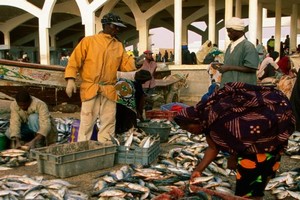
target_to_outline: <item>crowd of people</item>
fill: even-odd
[[[287,144],[288,138],[294,131],[299,122],[298,93],[300,87],[297,79],[291,100],[275,87],[257,85],[257,79],[275,73],[268,67],[270,66],[279,71],[280,67],[275,61],[280,54],[272,49],[272,42],[268,42],[268,56],[262,60],[257,46],[253,45],[245,36],[245,25],[242,19],[234,17],[224,23],[231,42],[224,53],[209,41],[205,42],[203,47],[194,57],[197,63],[209,62],[212,69],[219,73],[219,77],[213,80],[208,92],[196,105],[181,110],[175,118],[175,122],[183,129],[187,130],[193,134],[205,134],[208,147],[203,158],[195,168],[191,175],[190,184],[196,178],[202,175],[205,169],[217,156],[220,151],[230,154],[228,161],[228,166],[236,171],[236,180],[235,195],[255,199],[263,199],[265,186],[270,178],[274,177],[279,166],[282,153]],[[99,119],[100,125],[97,136],[98,141],[105,144],[112,144],[112,136],[137,126],[137,120],[143,120],[143,110],[153,109],[152,105],[145,105],[145,98],[155,92],[155,81],[154,76],[157,66],[151,50],[143,51],[144,57],[138,69],[132,55],[127,54],[122,44],[116,36],[121,29],[126,27],[119,16],[109,12],[100,19],[104,30],[95,35],[84,37],[78,44],[68,59],[65,70],[66,94],[71,98],[73,93],[80,92],[81,102],[80,125],[78,135],[78,142],[90,140],[96,120]],[[11,113],[10,126],[6,134],[11,139],[11,148],[24,148],[29,149],[51,144],[51,127],[52,121],[46,104],[26,91],[20,91],[11,105]],[[133,72],[133,79],[117,78],[117,71]],[[75,82],[78,72],[82,80],[79,92]],[[220,54],[224,54],[224,60],[221,62],[215,58]],[[162,58],[169,59],[167,50]],[[182,46],[187,50],[187,46]],[[210,58],[206,58],[209,54]]]

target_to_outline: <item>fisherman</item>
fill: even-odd
[[[82,81],[80,87],[80,94],[82,103],[81,108],[79,133],[78,136],[78,141],[86,141],[91,139],[93,128],[98,117],[101,125],[99,129],[97,138],[99,142],[104,143],[111,144],[111,136],[113,136],[115,132],[115,121],[117,94],[115,88],[117,77],[117,71],[132,71],[136,70],[135,64],[133,56],[129,56],[126,52],[122,44],[116,37],[121,28],[126,28],[119,16],[108,12],[101,20],[103,27],[103,31],[96,35],[84,37],[76,47],[71,55],[65,71],[65,78],[67,81],[66,92],[69,97],[71,97],[73,92],[75,93],[77,88],[75,81],[78,72],[80,74]]]
[[[35,97],[30,95],[27,90],[20,90],[16,95],[15,101],[12,102],[10,106],[11,113],[10,118],[10,125],[6,132],[6,136],[11,140],[10,148],[19,148],[23,145],[24,150],[28,150],[34,148],[52,144],[52,143],[56,142],[56,135],[51,123],[52,122],[50,114],[46,103]]]

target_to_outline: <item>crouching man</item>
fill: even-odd
[[[55,131],[51,131],[51,117],[46,103],[32,96],[26,91],[22,90],[17,93],[16,96],[15,101],[12,102],[10,106],[11,113],[10,120],[10,125],[6,132],[6,136],[11,140],[10,144],[10,148],[21,148],[21,145],[24,149],[28,150],[32,148],[42,147],[50,144],[56,141],[56,136]]]

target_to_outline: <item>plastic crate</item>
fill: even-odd
[[[162,142],[163,143],[168,141],[168,139],[171,129],[171,125],[163,123],[157,122],[140,122],[137,124],[139,128],[143,130],[144,132],[148,134],[157,136],[158,134],[160,137],[160,142]]]
[[[137,164],[148,165],[155,161],[160,153],[160,142],[158,141],[156,141],[150,148],[132,147],[129,148],[124,146],[117,146],[116,163],[119,164]]]
[[[48,174],[58,177],[62,178],[69,177],[85,173],[102,169],[107,168],[113,167],[116,151],[116,145],[105,145],[100,143],[96,141],[85,141],[83,142],[78,142],[47,147],[32,149],[30,152],[31,157],[36,159],[38,162],[38,169],[39,173]]]
[[[170,121],[172,121],[175,116],[176,116],[177,112],[175,111],[170,111],[154,110],[149,110],[151,111],[146,111],[146,118],[149,119],[166,119]]]

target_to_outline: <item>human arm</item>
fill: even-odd
[[[87,47],[86,40],[83,39],[75,48],[69,59],[67,66],[65,70],[65,79],[67,82],[66,88],[65,90],[68,97],[71,97],[73,93],[76,93],[76,89],[77,89],[75,82],[75,80],[79,71],[83,64],[86,56],[86,51]]]
[[[26,145],[28,150],[29,150],[35,147],[36,143],[43,139],[44,138],[46,137],[38,133],[37,133],[35,137],[29,142],[24,145],[25,147]]]
[[[251,68],[244,66],[240,66],[226,65],[222,64],[218,67],[218,71],[221,73],[224,73],[228,71],[237,71],[247,73],[256,73],[257,69]]]
[[[134,71],[136,70],[135,61],[133,57],[134,56],[129,55],[124,51],[122,58],[122,59],[119,70],[125,72]]]
[[[192,173],[190,180],[192,181],[195,178],[201,176],[202,173],[205,169],[217,156],[219,152],[215,143],[208,134],[207,136],[206,134],[206,140],[208,144],[208,146],[206,150],[205,151],[204,156],[200,163],[197,165]]]
[[[137,105],[137,118],[141,120],[142,121],[144,121],[143,117],[143,113],[145,101],[145,94],[143,94],[140,99],[139,103]]]

